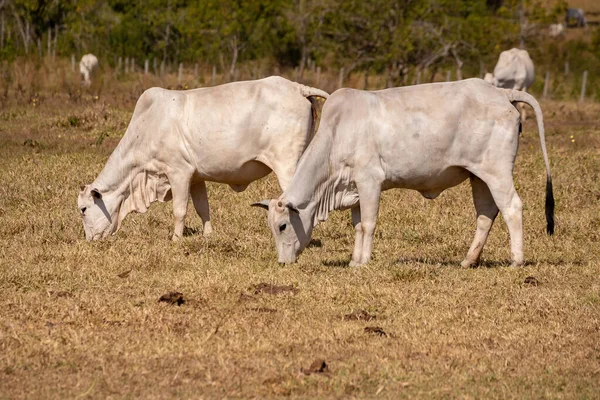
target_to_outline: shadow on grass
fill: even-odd
[[[326,260],[322,262],[322,266],[323,265],[327,267],[348,268],[349,268],[349,266],[350,260]]]
[[[312,239],[308,245],[307,248],[320,248],[322,247],[322,243],[320,239]]]
[[[201,230],[197,228],[184,227],[183,234],[184,237],[194,236],[197,235],[201,235]]]
[[[460,264],[461,260],[456,260],[438,259],[419,257],[406,257],[396,260],[396,264],[408,264],[415,263],[431,265],[438,265],[446,267],[451,267],[462,268]],[[511,266],[511,260],[484,260],[475,266],[468,268],[471,269],[486,269],[507,267]],[[555,266],[559,266],[563,264],[562,262],[555,262],[535,260],[527,260],[521,268],[532,266],[543,263]],[[573,263],[576,265],[580,263]]]

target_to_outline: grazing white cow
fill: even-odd
[[[80,64],[80,73],[82,76],[83,80],[82,84],[85,86],[89,86],[91,83],[90,77],[93,71],[97,68],[98,64],[98,60],[96,56],[92,54],[87,54],[82,57]]]
[[[283,190],[287,187],[295,170],[297,162],[310,140],[315,121],[316,96],[327,98],[326,92],[273,76],[261,80],[237,82],[214,87],[183,91],[176,91],[154,88],[145,91],[139,99],[126,132],[102,171],[92,184],[83,187],[78,197],[78,208],[83,221],[86,239],[93,240],[107,237],[117,231],[126,215],[133,211],[144,213],[152,202],[173,200],[175,226],[173,240],[182,236],[190,191],[196,211],[203,221],[203,233],[208,234],[212,231],[205,180],[229,184],[236,191],[243,191],[252,182],[274,171]]]
[[[565,30],[565,25],[563,24],[550,24],[548,30],[549,28],[548,33],[550,37],[557,37],[563,35]]]
[[[523,102],[532,106],[536,112],[542,151],[547,173],[546,202],[547,233],[552,234],[554,229],[554,203],[551,178],[545,143],[542,113],[538,103],[532,96],[524,92],[496,88],[480,79],[469,79],[456,82],[427,84],[369,92],[351,89],[340,89],[331,95],[324,106],[318,132],[301,158],[290,185],[278,199],[264,200],[253,205],[268,209],[268,224],[275,240],[280,263],[293,263],[309,242],[314,226],[320,221],[326,221],[331,210],[351,208],[353,225],[356,231],[354,249],[350,265],[354,266],[367,263],[371,256],[381,191],[393,188],[417,189],[425,198],[433,199],[446,189],[470,179],[477,216],[475,237],[462,266],[476,265],[497,212],[501,211],[509,229],[513,265],[523,265],[522,203],[515,189],[512,176],[519,140],[519,115],[512,102]]]
[[[494,75],[487,73],[483,79],[500,88],[526,91],[533,84],[535,77],[535,72],[533,63],[527,51],[521,49],[514,48],[502,52],[494,69]],[[526,113],[523,107],[520,109],[522,122],[526,120]]]

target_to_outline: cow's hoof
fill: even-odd
[[[180,236],[174,234],[172,237],[172,241],[175,242],[179,241],[181,239]]]
[[[360,264],[360,263],[353,260],[351,260],[349,264],[349,267],[356,268],[354,267],[359,267],[363,264]]]
[[[524,266],[524,262],[523,261],[517,262],[518,261],[513,261],[510,266],[515,268],[519,268]]]
[[[203,236],[206,237],[210,236],[214,233],[213,232],[212,228],[208,228],[206,226],[203,230]]]
[[[475,261],[471,261],[467,259],[464,259],[460,264],[462,268],[475,268],[478,264],[479,263]]]

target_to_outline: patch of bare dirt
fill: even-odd
[[[132,271],[132,269],[130,269],[125,271],[124,271],[118,274],[117,276],[121,278],[127,278],[130,274]]]
[[[330,372],[328,364],[322,359],[317,359],[307,368],[301,368],[300,370],[303,374],[307,375],[316,374],[314,373],[323,374],[329,374]]]
[[[169,304],[176,305],[180,306],[185,303],[185,300],[183,294],[179,292],[171,292],[161,296],[158,301],[161,302],[165,302]]]
[[[386,337],[387,337],[391,336],[383,330],[383,328],[376,326],[369,326],[364,328],[364,332],[370,334]]]
[[[539,286],[540,283],[537,278],[536,278],[532,276],[527,276],[524,280],[524,285],[537,286]]]
[[[279,294],[286,293],[296,294],[299,290],[292,285],[274,285],[266,283],[259,283],[253,287],[254,291],[254,294],[259,294],[261,293],[275,295]]]
[[[263,313],[275,313],[279,310],[267,307],[250,307],[252,308],[248,308],[248,310]]]
[[[343,319],[346,321],[370,321],[376,319],[376,316],[371,314],[364,310],[360,309],[356,310],[349,314],[344,315]]]

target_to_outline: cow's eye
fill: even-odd
[[[287,225],[285,223],[279,226],[280,233],[281,232],[283,232],[286,228]]]

